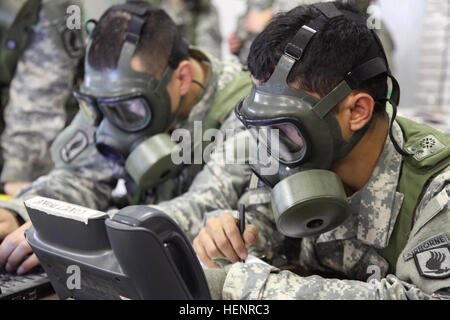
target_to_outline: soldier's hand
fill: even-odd
[[[238,37],[235,33],[233,33],[229,36],[228,41],[229,49],[232,54],[238,54],[241,48],[242,44],[241,40]]]
[[[201,230],[198,236],[194,239],[193,246],[199,258],[204,265],[209,268],[220,268],[217,264],[212,261],[212,258],[226,258],[234,263],[239,261],[239,259],[245,260],[248,255],[247,249],[256,239],[258,235],[257,229],[251,225],[247,225],[242,236],[237,225],[237,220],[230,213],[223,213],[217,218],[209,218],[206,223],[206,227]]]
[[[4,238],[9,234],[15,230],[20,226],[19,222],[16,217],[13,213],[5,209],[0,209],[0,240]]]
[[[6,237],[0,245],[0,269],[4,268],[7,272],[11,273],[17,270],[17,274],[21,275],[27,272],[39,264],[39,262],[35,254],[33,254],[32,250],[25,237],[24,232],[32,225],[31,222],[27,222],[18,229]],[[26,259],[25,258],[32,253],[32,255]]]
[[[11,196],[14,196],[20,188],[21,188],[29,184],[31,182],[21,182],[17,181],[19,182],[7,182],[4,187],[5,193]]]

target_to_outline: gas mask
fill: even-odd
[[[341,179],[330,170],[331,166],[349,153],[365,134],[371,121],[347,142],[342,138],[340,126],[332,110],[336,106],[364,82],[383,74],[392,79],[393,89],[391,102],[395,112],[399,99],[399,87],[397,81],[391,76],[383,49],[376,35],[364,63],[350,71],[340,83],[327,95],[320,100],[290,87],[287,82],[288,76],[295,63],[301,59],[309,43],[316,33],[322,29],[329,19],[342,16],[365,25],[364,19],[353,12],[340,11],[331,3],[321,3],[314,6],[321,12],[320,16],[301,28],[286,48],[269,80],[261,85],[254,85],[250,95],[239,102],[235,109],[236,115],[252,134],[257,142],[258,149],[256,165],[252,165],[253,172],[268,186],[272,188],[272,206],[278,229],[284,235],[298,238],[317,235],[331,230],[342,224],[350,215],[349,206]],[[265,173],[265,169],[272,166],[274,162],[279,163],[278,171],[274,174]],[[385,97],[378,99],[387,102],[385,91]]]
[[[130,3],[109,9],[129,12],[132,17],[128,25],[127,36],[122,47],[117,69],[105,72],[94,70],[88,63],[88,53],[85,58],[85,74],[84,81],[78,90],[74,90],[74,94],[78,101],[81,109],[88,115],[93,125],[97,127],[95,139],[98,151],[108,159],[124,166],[127,172],[140,188],[154,187],[169,177],[173,176],[181,168],[171,162],[171,154],[177,146],[165,132],[174,120],[182,104],[182,98],[176,112],[171,112],[171,100],[166,88],[177,65],[171,62],[177,54],[188,50],[187,45],[178,34],[175,38],[170,61],[160,80],[155,78],[150,75],[132,70],[131,61],[136,49],[145,20],[146,13],[152,10],[151,6],[141,6]],[[87,48],[87,54],[91,47],[91,41]]]

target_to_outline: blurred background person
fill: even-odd
[[[214,4],[209,0],[147,0],[149,3],[166,11],[172,19],[177,25],[187,41],[192,45],[206,51],[215,57],[221,59],[221,52],[222,38],[220,30],[219,14]]]
[[[228,44],[230,52],[238,57],[239,61],[246,66],[247,59],[250,46],[254,39],[266,26],[276,13],[288,11],[299,5],[306,5],[321,2],[330,1],[328,0],[248,0],[246,13],[238,18],[238,23],[237,30],[228,37]],[[372,24],[381,40],[386,51],[391,69],[394,70],[394,65],[392,55],[394,48],[394,43],[387,28],[381,20],[380,14],[376,7],[371,7],[373,0],[340,0],[343,2],[352,3],[359,7],[360,11],[368,17],[368,24]]]
[[[228,38],[228,42],[229,50],[232,54],[237,56],[241,64],[246,65],[247,59],[251,44],[258,34],[262,31],[273,15],[273,11],[272,6],[275,0],[247,0],[247,8],[245,14],[238,18],[238,25],[236,31],[231,34]]]
[[[81,2],[73,0],[1,0],[0,5],[0,78],[2,115],[1,138],[2,163],[1,180],[2,193],[14,195],[18,189],[50,171],[53,165],[50,155],[49,148],[53,140],[70,120],[77,108],[76,101],[70,99],[72,87],[76,80],[77,66],[84,51],[82,33],[81,29],[69,29],[66,22],[68,6],[76,4],[80,9]]]

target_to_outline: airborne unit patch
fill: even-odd
[[[421,276],[428,278],[435,279],[444,279],[450,277],[450,247],[446,245],[441,247],[429,249],[425,251],[419,252],[414,254],[414,258],[416,263],[416,266]]]

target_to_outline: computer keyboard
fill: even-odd
[[[41,298],[40,294],[44,286],[45,288],[51,287],[50,284],[45,272],[41,272],[24,275],[21,276],[13,274],[4,273],[0,272],[0,299],[10,299],[31,300]],[[50,294],[52,290],[48,290]]]

